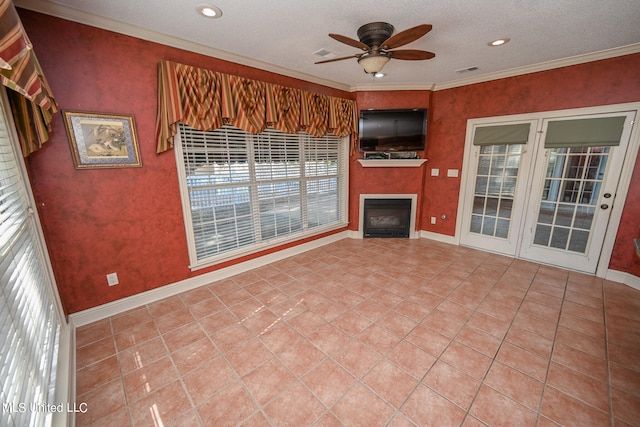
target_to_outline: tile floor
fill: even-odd
[[[626,286],[585,275],[423,239],[346,239],[77,329],[77,402],[87,402],[89,412],[77,416],[77,426],[224,426],[228,425],[267,426],[459,426],[625,426],[640,425],[640,292]]]

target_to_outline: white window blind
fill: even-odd
[[[297,239],[346,224],[347,139],[329,135],[319,138],[304,133],[288,134],[270,128],[258,136],[227,125],[205,133],[182,124],[175,144],[192,266],[201,265],[238,255],[263,249],[267,246]]]
[[[39,426],[51,424],[53,414],[42,406],[30,406],[53,404],[58,342],[60,335],[60,317],[54,304],[55,298],[52,294],[53,285],[43,253],[33,215],[29,205],[30,198],[20,164],[21,158],[12,141],[12,134],[8,129],[5,102],[0,101],[0,188],[0,377],[2,384],[0,426]]]

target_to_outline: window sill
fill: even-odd
[[[329,233],[329,234],[336,233],[348,227],[349,223],[346,222],[311,230],[308,230],[297,235],[275,240],[267,241],[261,244],[227,253],[216,257],[194,262],[189,265],[190,271],[195,271],[206,268],[229,262],[236,264],[232,261],[251,255],[277,248],[273,253],[286,248],[282,246],[295,246],[307,239]],[[262,254],[261,256],[269,254]]]

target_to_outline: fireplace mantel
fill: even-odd
[[[427,159],[357,159],[360,164],[364,167],[419,167],[427,161]]]

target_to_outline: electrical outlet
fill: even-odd
[[[458,177],[459,173],[458,169],[448,169],[447,172],[447,177]]]
[[[106,275],[107,281],[109,286],[114,286],[119,284],[119,280],[117,275],[118,274],[114,272]]]
[[[436,224],[436,217],[431,217],[431,224]]]
[[[431,171],[431,176],[439,176],[439,169],[437,168],[432,168]]]

